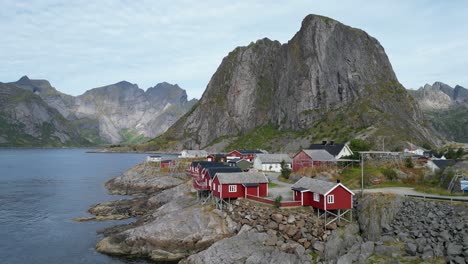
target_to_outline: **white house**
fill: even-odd
[[[183,150],[180,155],[179,158],[206,158],[208,155],[208,153],[204,150]]]
[[[335,159],[339,159],[342,157],[353,155],[353,151],[349,148],[348,144],[337,144],[333,141],[323,141],[322,144],[314,144],[310,145],[309,149],[312,150],[321,150],[319,149],[325,150],[332,155]]]
[[[147,156],[146,161],[149,162],[160,162],[161,160],[161,156],[157,155],[150,155],[152,156]]]
[[[253,167],[258,170],[267,171],[271,171],[280,172],[281,170],[281,162],[284,161],[286,166],[291,169],[292,167],[292,159],[286,154],[257,154],[253,162]]]
[[[416,155],[423,156],[425,151],[426,150],[419,148],[405,148],[404,151],[404,153],[408,153]]]

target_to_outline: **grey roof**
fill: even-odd
[[[263,173],[257,172],[242,172],[240,173],[217,173],[216,176],[221,184],[226,184],[237,183],[241,184],[254,183],[268,183],[268,181],[266,177]]]
[[[215,167],[207,168],[207,172],[211,179],[213,179],[217,172],[218,173],[237,172],[242,172],[242,171],[239,167],[235,167],[227,166],[228,165],[221,167]]]
[[[280,163],[284,160],[287,163],[292,163],[292,159],[286,154],[258,154],[255,159],[259,159],[262,163]]]
[[[325,150],[334,156],[337,156],[345,146],[345,144],[335,144],[331,145],[330,143],[328,144],[311,144],[309,148],[310,149],[317,150],[321,149]]]
[[[322,195],[326,193],[335,187],[338,183],[329,182],[321,180],[314,179],[309,177],[302,177],[301,179],[294,184],[291,188],[293,189],[300,190],[302,187],[304,190],[308,190],[312,192],[322,194]]]
[[[312,158],[312,160],[317,161],[336,161],[336,160],[328,151],[321,149],[315,150],[305,149],[307,150],[303,150],[308,156]]]
[[[433,163],[440,169],[445,169],[446,167],[454,165],[457,162],[454,160],[432,160]]]

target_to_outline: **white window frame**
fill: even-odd
[[[228,190],[229,193],[232,193],[237,192],[237,185],[229,185]]]
[[[334,204],[334,195],[328,195],[327,198],[327,203],[330,204]]]
[[[220,184],[216,187],[218,187],[218,192],[221,192],[221,186],[223,185]]]
[[[214,182],[212,186],[214,187],[212,187],[214,191],[215,190],[216,192],[216,183],[215,184]]]
[[[313,200],[317,202],[321,201],[320,200],[320,195],[318,193],[314,193],[313,196]]]

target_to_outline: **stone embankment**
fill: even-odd
[[[404,249],[407,254],[411,256],[416,256],[429,261],[435,258],[444,258],[447,262],[454,263],[468,263],[468,211],[466,206],[454,206],[449,203],[415,200],[409,200],[404,202],[393,223],[383,229],[384,241],[401,241],[404,245]]]

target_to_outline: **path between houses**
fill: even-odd
[[[271,198],[275,198],[280,195],[283,197],[282,201],[293,201],[293,193],[291,189],[291,184],[279,181],[278,177],[280,176],[280,173],[270,172],[265,172],[265,174],[271,182],[272,182],[278,185],[279,186],[273,187],[268,189],[269,195]]]
[[[406,187],[388,187],[386,188],[364,189],[365,194],[366,193],[376,193],[380,192],[385,193],[390,193],[402,196],[409,195],[415,195],[424,196],[428,198],[434,197],[437,198],[443,198],[450,199],[452,198],[457,199],[464,200],[468,201],[468,197],[464,196],[443,196],[431,194],[428,194],[416,191],[414,188]],[[360,193],[360,190],[354,190],[352,191],[356,194]]]

